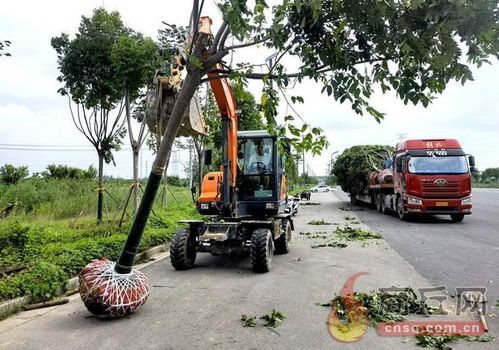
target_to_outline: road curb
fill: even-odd
[[[33,299],[29,296],[22,296],[0,303],[0,320],[5,318],[14,313],[21,310],[25,306],[30,304]],[[135,260],[135,264],[146,261],[154,256],[169,249],[169,242],[168,244],[164,244],[153,247],[141,253],[137,254]],[[55,292],[55,296],[59,296],[63,294],[72,294],[77,292],[79,287],[78,277],[73,277],[62,284]]]

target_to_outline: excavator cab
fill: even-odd
[[[266,217],[270,215],[274,215],[284,210],[286,198],[286,193],[283,163],[283,156],[278,152],[277,145],[277,137],[269,135],[266,131],[260,130],[254,131],[242,131],[238,132],[238,165],[236,202],[239,216],[243,216]]]

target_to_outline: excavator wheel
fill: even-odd
[[[287,254],[289,251],[289,246],[291,239],[291,225],[289,221],[285,219],[282,225],[282,234],[276,239],[274,243],[275,245],[275,250],[276,254]]]
[[[253,272],[263,273],[271,271],[274,246],[271,232],[269,229],[264,228],[260,229],[254,229],[251,239],[250,256]]]
[[[184,270],[192,268],[194,264],[196,257],[196,242],[192,238],[188,229],[181,229],[176,231],[172,238],[170,249],[170,258],[172,266],[177,270]]]

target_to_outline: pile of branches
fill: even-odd
[[[345,192],[355,195],[367,193],[368,179],[371,172],[383,170],[386,158],[391,158],[394,152],[394,147],[383,145],[360,145],[354,146],[343,151],[336,161],[333,168],[333,174],[337,177],[337,182]]]

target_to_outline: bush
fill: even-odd
[[[27,166],[16,167],[10,164],[6,164],[0,168],[0,182],[4,183],[8,185],[13,185],[18,183],[22,179],[28,176],[29,172]]]
[[[20,274],[18,278],[19,282],[19,286],[24,294],[28,294],[36,300],[43,300],[52,297],[57,288],[61,286],[62,283],[67,276],[61,268],[48,262],[42,261],[37,261],[34,265],[30,266],[26,271]]]
[[[47,166],[47,171],[42,173],[42,177],[47,178],[64,179],[62,178],[77,179],[95,179],[97,175],[97,170],[91,164],[87,170],[82,169],[65,165],[58,165],[52,164]]]

